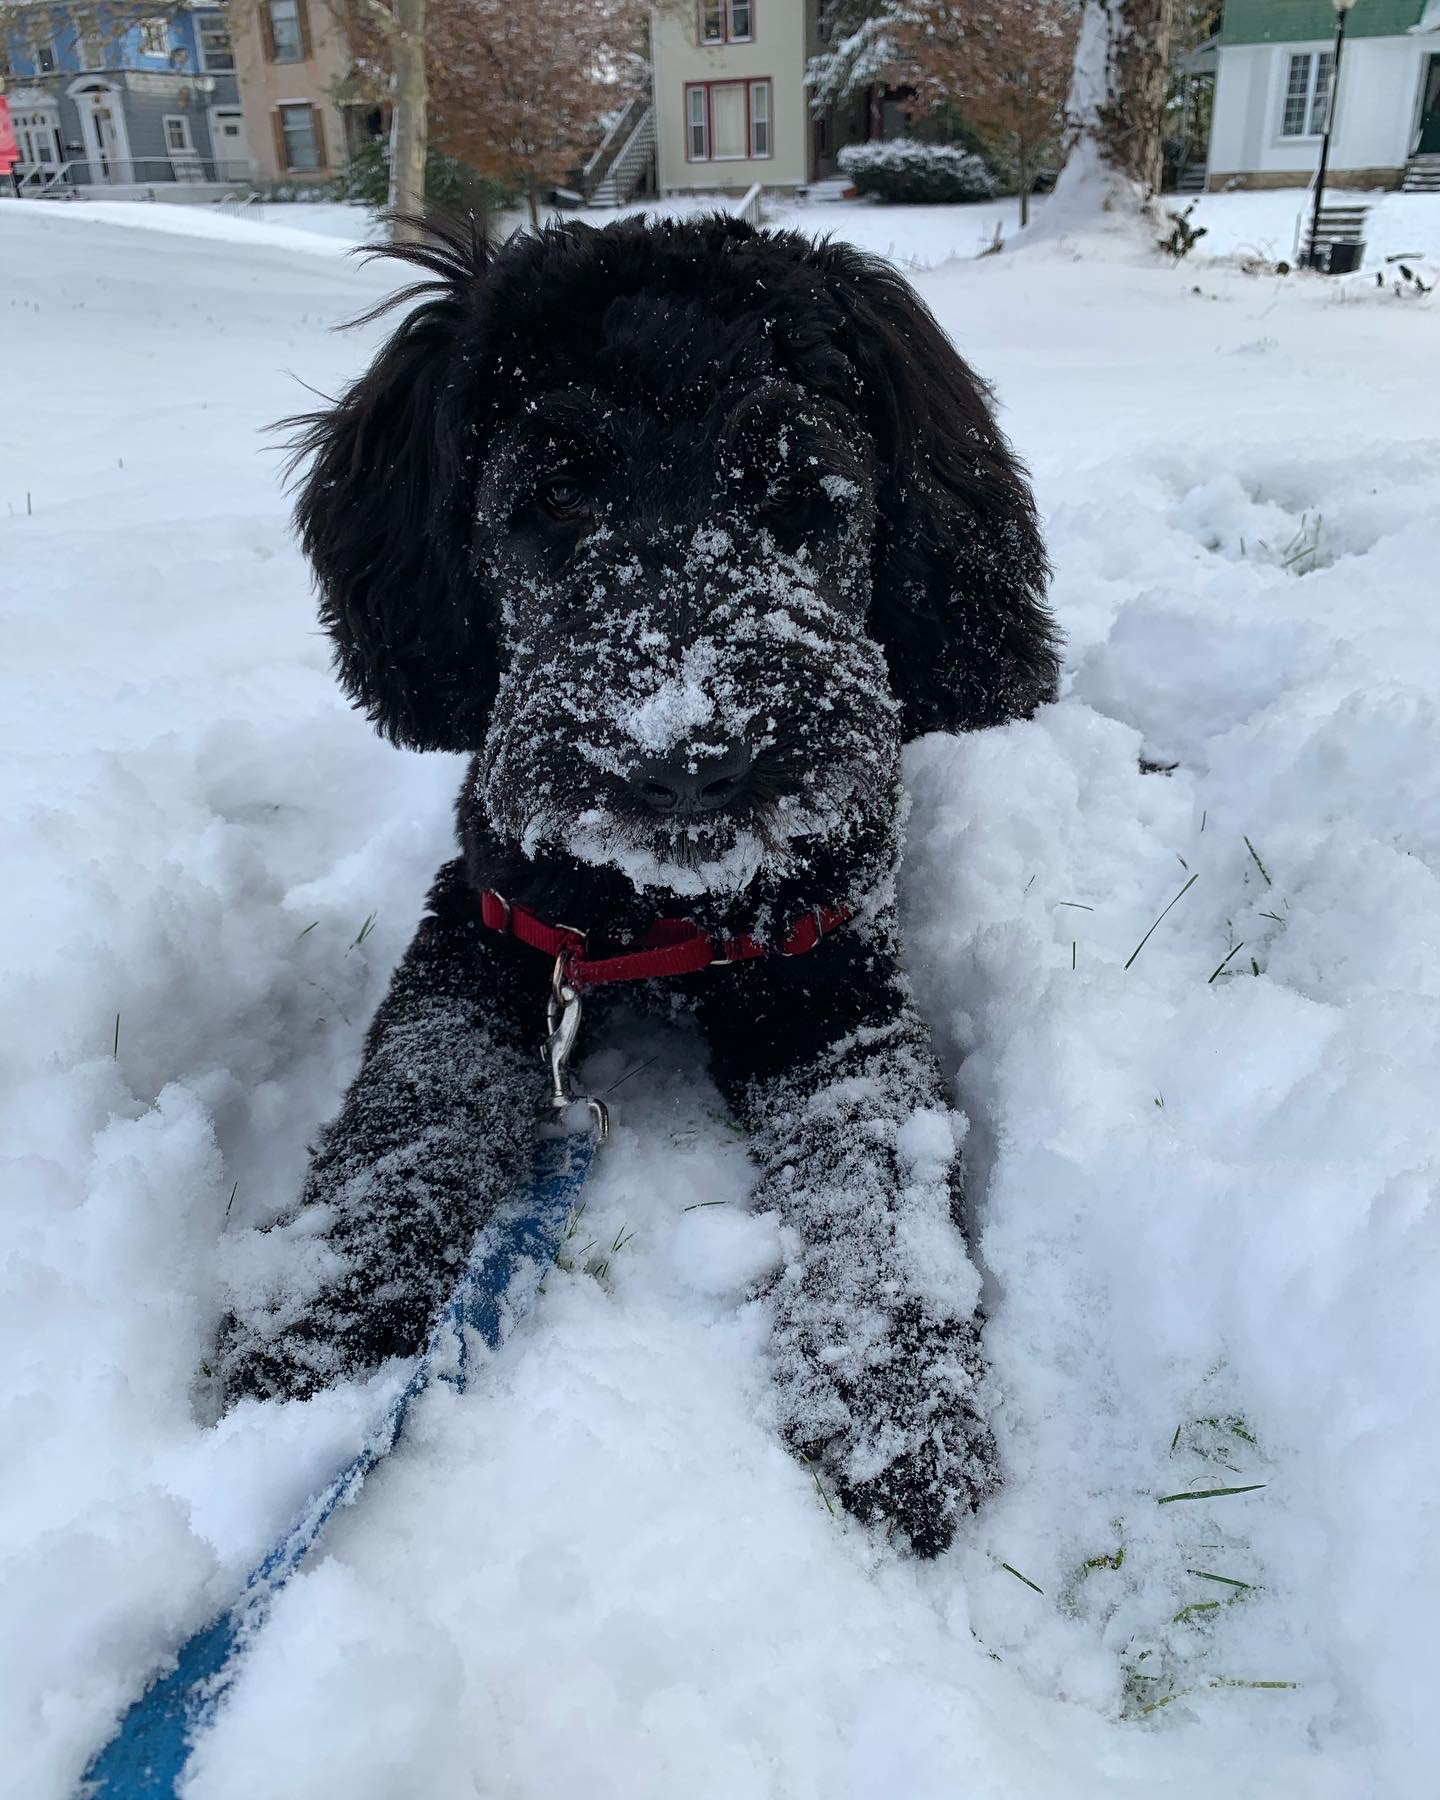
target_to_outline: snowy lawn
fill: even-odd
[[[964,1107],[1007,1486],[942,1561],[917,1566],[845,1520],[775,1443],[748,1284],[773,1254],[770,1225],[745,1211],[750,1169],[688,1042],[636,1032],[593,1056],[617,1117],[584,1224],[609,1267],[552,1274],[539,1310],[467,1399],[439,1395],[283,1601],[197,1766],[189,1800],[559,1800],[1058,1800],[1410,1800],[1434,1794],[1440,1471],[1440,1128],[1440,435],[1434,373],[1440,310],[1360,283],[1259,279],[1198,261],[1173,269],[1069,240],[917,277],[958,344],[997,385],[1007,426],[1038,478],[1069,646],[1066,698],[1031,723],[910,751],[909,965]],[[448,845],[457,762],[387,750],[335,694],[261,427],[361,368],[379,333],[330,334],[386,285],[285,221],[0,204],[0,520],[5,659],[0,985],[4,1264],[0,1266],[0,1790],[21,1800],[67,1800],[86,1758],[179,1638],[204,1620],[358,1431],[363,1394],[239,1411],[214,1430],[197,1413],[227,1237],[285,1204]],[[875,208],[814,207],[816,229],[879,216],[906,264],[940,263],[934,223]],[[1411,219],[1440,248],[1440,201],[1419,201]]]
[[[767,224],[842,238],[914,272],[933,269],[953,259],[972,259],[993,242],[997,229],[1008,243],[1020,233],[1018,201],[1009,198],[964,205],[890,206],[867,200],[790,200],[770,196],[763,204]],[[253,203],[242,208],[155,204],[88,202],[64,208],[66,215],[125,227],[306,249],[330,255],[384,236],[371,211],[354,203]],[[1198,259],[1259,257],[1272,261],[1293,259],[1298,223],[1309,215],[1310,197],[1300,190],[1194,196],[1193,225],[1206,229]],[[1334,193],[1329,198],[1367,205],[1365,275],[1387,268],[1386,257],[1409,257],[1440,271],[1440,198],[1380,192],[1362,195]],[[547,214],[601,225],[619,216],[658,211],[674,216],[736,205],[735,196],[696,195],[611,209]],[[1192,204],[1189,196],[1166,195],[1163,208],[1181,212]],[[502,216],[503,230],[523,228],[526,215],[519,211]],[[1035,225],[1046,222],[1046,195],[1031,203]],[[1358,279],[1335,284],[1347,291],[1362,283]]]

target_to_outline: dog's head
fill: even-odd
[[[347,690],[397,743],[477,752],[472,798],[493,833],[531,858],[562,857],[620,872],[634,889],[719,898],[757,891],[817,865],[866,862],[890,836],[901,738],[934,728],[967,729],[1026,713],[1052,692],[1057,661],[1043,594],[1046,568],[1028,485],[995,424],[986,393],[902,278],[856,250],[714,217],[682,222],[562,225],[493,249],[457,235],[399,252],[430,277],[400,298],[421,301],[339,404],[310,420],[301,449],[312,456],[297,513]]]

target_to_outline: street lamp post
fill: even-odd
[[[1320,268],[1319,226],[1329,155],[1331,137],[1338,99],[1341,62],[1347,17],[1356,0],[1332,0],[1337,16],[1337,27],[1333,54],[1332,71],[1315,193],[1311,225],[1309,263],[1312,268]]]

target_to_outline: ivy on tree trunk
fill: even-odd
[[[1093,110],[1093,128],[1100,155],[1113,170],[1137,184],[1145,198],[1157,193],[1162,185],[1165,108],[1168,77],[1177,24],[1177,0],[1087,0],[1090,8],[1099,8],[1104,15],[1106,55],[1105,90]]]

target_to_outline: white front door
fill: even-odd
[[[174,177],[177,182],[194,182],[204,179],[203,166],[195,151],[189,117],[183,114],[165,115],[163,120],[166,148]]]
[[[215,180],[249,180],[253,171],[241,109],[237,107],[212,107],[209,111],[210,131]]]
[[[112,107],[107,104],[97,104],[92,111],[98,165],[97,178],[108,183],[123,179],[123,171],[119,168],[120,159],[119,136]]]
[[[72,88],[70,92],[78,107],[85,140],[89,182],[98,184],[123,183],[136,179],[129,164],[129,147],[118,95],[105,83],[91,81]]]

